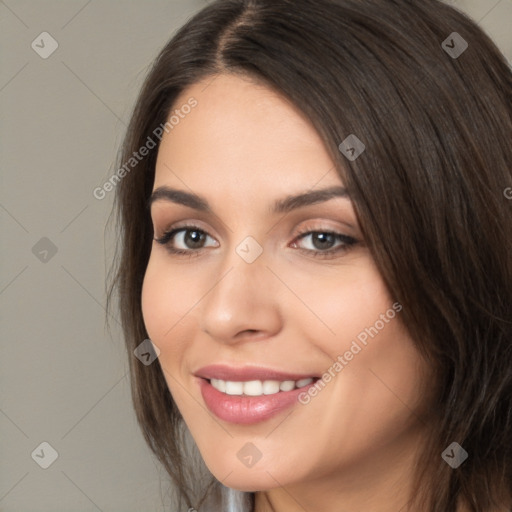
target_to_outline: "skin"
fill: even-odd
[[[285,214],[269,214],[271,203],[294,193],[343,184],[320,137],[300,111],[271,89],[238,76],[220,75],[189,87],[176,102],[177,107],[193,96],[199,104],[162,139],[158,154],[154,187],[168,186],[202,195],[212,205],[214,216],[165,200],[155,201],[150,209],[156,238],[187,221],[207,233],[200,252],[179,233],[169,245],[196,253],[193,257],[171,254],[166,247],[154,241],[143,285],[142,302],[144,320],[149,336],[161,352],[159,358],[167,383],[210,471],[227,486],[246,491],[256,491],[256,511],[405,511],[415,460],[427,428],[428,397],[422,389],[429,372],[397,314],[307,405],[298,404],[268,420],[250,425],[237,425],[218,420],[206,407],[193,373],[206,364],[255,365],[291,372],[320,375],[348,350],[360,332],[373,325],[394,303],[364,242],[350,198],[339,197]],[[298,239],[299,230],[320,233],[335,232],[356,238],[359,243],[326,258],[312,254],[344,246],[338,239],[325,249],[311,235]],[[264,251],[253,263],[248,264],[234,250],[249,235],[255,239]],[[249,441],[263,454],[251,469],[240,462],[236,453]]]

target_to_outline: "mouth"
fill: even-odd
[[[267,420],[296,405],[300,394],[316,383],[321,378],[315,375],[295,374],[279,372],[264,368],[247,367],[238,369],[222,365],[213,365],[201,369],[194,374],[206,406],[216,417],[229,423],[242,424],[251,424]]]
[[[272,395],[283,392],[287,392],[307,386],[315,381],[317,378],[310,377],[297,380],[281,380],[283,381],[273,380],[229,381],[218,379],[212,379],[208,380],[212,387],[221,392],[233,396],[255,396]]]

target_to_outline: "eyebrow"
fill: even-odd
[[[349,198],[349,194],[345,188],[340,186],[335,186],[318,190],[312,190],[295,195],[291,195],[275,201],[270,211],[272,213],[287,213],[293,210],[327,201],[334,198]],[[183,205],[196,210],[206,213],[214,213],[207,200],[197,194],[164,186],[155,189],[149,199],[148,204],[149,209],[154,202],[164,200]]]

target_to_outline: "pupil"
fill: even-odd
[[[324,233],[313,234],[313,242],[315,247],[319,249],[326,249],[330,248],[330,247],[334,241],[334,234]],[[319,244],[318,244],[314,242],[319,241]]]
[[[190,248],[199,248],[204,234],[199,232],[200,231],[188,231],[186,232],[185,241],[187,244],[193,246]],[[193,233],[196,236],[192,236]]]

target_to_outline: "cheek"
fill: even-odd
[[[305,330],[304,335],[333,359],[350,349],[352,341],[370,339],[366,329],[371,329],[377,324],[379,332],[390,332],[397,316],[399,316],[392,307],[394,302],[370,257],[362,257],[345,267],[336,268],[332,273],[298,281],[298,287],[294,290],[299,298],[304,298],[303,303],[291,302],[286,314]],[[381,315],[385,316],[386,324],[381,319]]]
[[[163,351],[175,350],[179,347],[170,344],[168,340],[174,339],[175,332],[179,327],[179,323],[194,303],[191,287],[184,284],[183,279],[176,278],[176,273],[169,270],[164,259],[160,255],[154,256],[152,252],[144,277],[141,300],[142,304],[142,313],[146,329],[151,340]]]
[[[316,315],[306,315],[303,308],[288,308],[288,314],[301,328],[303,338],[310,340],[327,356],[328,362],[323,370],[327,391],[320,391],[321,398],[315,399],[319,415],[321,410],[330,412],[324,413],[325,428],[330,430],[330,425],[337,425],[340,429],[344,421],[350,422],[367,426],[360,429],[367,435],[376,424],[381,428],[387,424],[392,430],[399,427],[398,417],[404,421],[410,412],[407,406],[413,408],[423,403],[421,388],[424,378],[426,367],[401,320],[402,307],[389,293],[377,269],[369,260],[356,268],[347,269],[334,280],[323,278],[315,281],[315,287],[309,280],[300,291]],[[302,356],[307,357],[306,350]]]
[[[176,272],[169,269],[164,258],[159,254],[155,257],[152,252],[144,278],[141,297],[142,311],[144,322],[148,336],[160,350],[159,362],[169,390],[181,411],[187,403],[180,394],[183,387],[183,360],[186,353],[188,337],[183,334],[183,319],[190,310],[197,299],[190,290],[191,286],[186,286],[185,280],[178,277]]]
[[[155,263],[153,256],[151,255],[144,277],[141,296],[142,312],[145,326],[149,336],[153,342],[157,343],[161,338],[164,332],[163,310],[167,310],[172,317],[172,304],[169,304],[169,298],[165,291],[167,287],[165,275],[159,274],[159,265]],[[173,320],[169,317],[169,321]]]
[[[160,247],[153,248],[144,277],[141,296],[143,316],[147,329],[153,329],[155,338],[161,338],[171,333],[167,332],[182,318],[190,312],[199,299],[201,291],[197,285],[197,273],[193,267],[189,265],[185,268],[171,265],[169,258]]]

